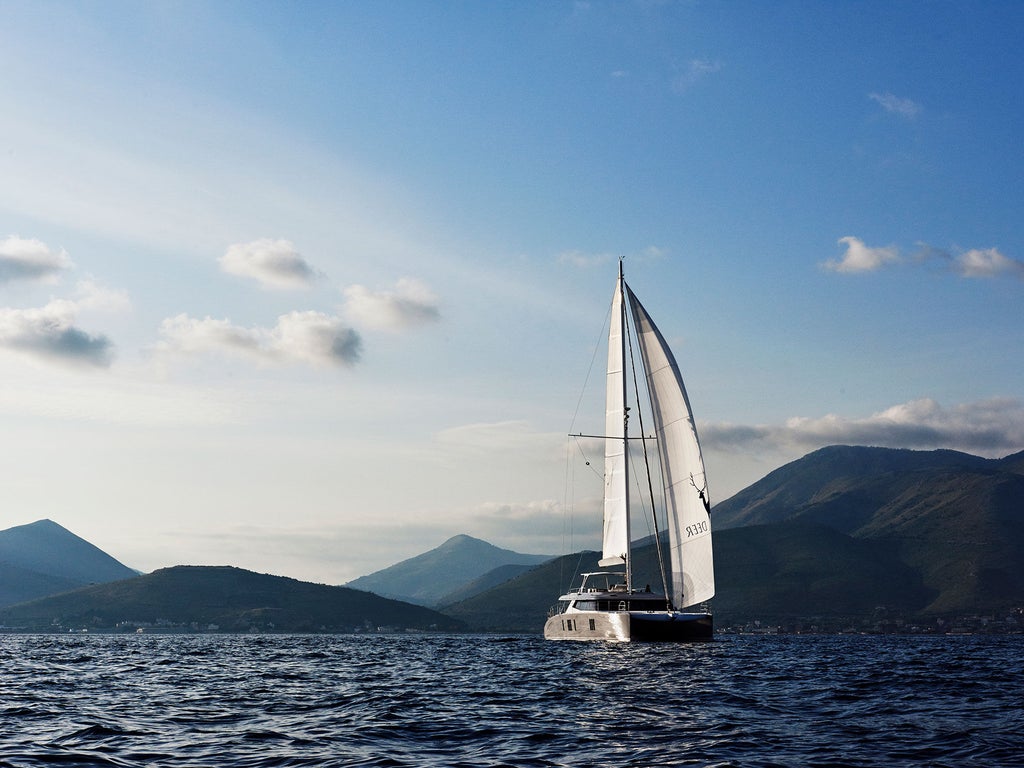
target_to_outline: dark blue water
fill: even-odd
[[[613,645],[546,642],[540,639],[473,636],[30,636],[0,635],[0,768],[31,766],[421,766],[964,766],[1019,766],[1024,759],[1024,637],[957,637],[828,636],[737,637],[699,645]]]

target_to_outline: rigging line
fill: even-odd
[[[661,544],[652,484],[647,441],[643,439],[642,444],[649,496],[651,500],[652,516],[655,531],[654,536],[659,569],[665,596],[671,601],[666,574],[664,559]],[[645,432],[643,418],[643,409],[639,407],[639,391],[632,340],[632,336],[629,332],[629,325],[627,322],[626,337],[628,341],[631,371],[633,379],[634,390],[638,403],[638,414],[641,435]],[[638,329],[633,326],[633,332],[637,333]],[[630,298],[630,307],[632,310],[632,302]],[[631,296],[631,290],[626,295]]]
[[[574,502],[570,501],[574,486],[574,480],[573,463],[571,459],[571,448],[567,442],[565,454],[565,471],[563,495],[562,546],[562,554],[571,552],[572,536],[572,518]],[[559,585],[563,584],[564,572],[564,562],[560,557],[559,568]],[[568,546],[566,531],[568,527]]]
[[[597,341],[593,346],[593,352],[589,367],[582,387],[580,391],[575,410],[570,425],[570,431],[576,423],[583,401],[587,391],[597,355],[601,348],[601,341],[605,336],[610,323],[611,311],[611,305],[609,304],[608,311]]]

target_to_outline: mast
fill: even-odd
[[[620,306],[620,357],[622,361],[619,385],[621,389],[622,405],[622,439],[623,469],[623,484],[625,508],[625,537],[626,541],[625,556],[625,569],[627,594],[633,592],[632,577],[631,536],[629,490],[629,462],[628,445],[629,441],[628,432],[629,410],[627,395],[628,386],[625,365],[625,349],[629,331],[628,323],[626,319],[627,306],[625,294],[625,285],[623,271],[623,262],[620,257],[619,264],[619,274],[617,284]]]

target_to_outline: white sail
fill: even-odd
[[[607,381],[606,385],[605,466],[603,557],[600,561],[601,568],[625,563],[629,549],[628,471],[627,467],[625,410],[626,392],[625,388],[623,331],[624,327],[622,279],[620,275],[612,302],[608,349]]]
[[[710,500],[697,433],[685,388],[676,361],[662,335],[646,311],[627,286],[628,294],[651,397],[665,488],[670,558],[672,569],[672,599],[677,608],[698,604],[711,598],[715,592],[710,517]]]

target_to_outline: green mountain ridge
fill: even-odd
[[[465,627],[458,621],[432,610],[344,587],[322,585],[225,566],[176,566],[133,578],[90,587],[1,609],[0,624],[22,630],[52,630],[55,626],[96,630],[133,629],[144,625],[189,630],[305,632],[349,632],[385,626],[403,630],[461,631]]]
[[[950,451],[908,451],[866,447],[834,446],[816,451],[775,471],[714,509],[715,531],[753,523],[807,522],[825,525],[852,536],[896,549],[901,561],[914,569],[935,598],[919,609],[923,614],[950,613],[1004,609],[1024,602],[1024,451],[996,460]]]

